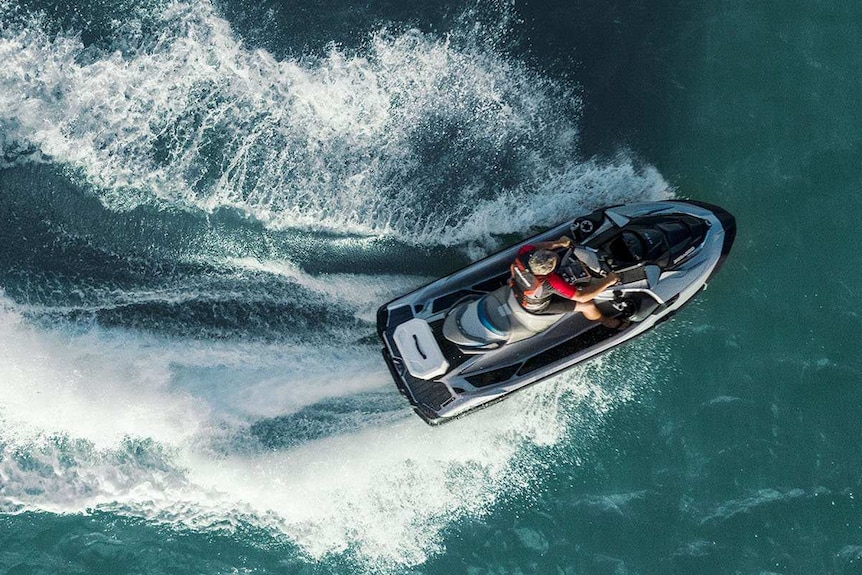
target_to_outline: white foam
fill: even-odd
[[[254,258],[229,258],[225,263],[242,269],[260,271],[288,278],[305,288],[325,295],[332,300],[356,308],[356,317],[373,322],[378,307],[383,303],[430,281],[435,278],[389,274],[378,274],[373,276],[357,274],[338,274],[334,273],[314,275],[308,273],[289,260],[262,260]]]
[[[481,202],[470,216],[460,226],[445,230],[437,239],[439,243],[450,245],[464,245],[475,241],[491,248],[497,247],[491,239],[495,234],[515,232],[526,232],[537,227],[546,228],[558,223],[571,215],[585,213],[599,207],[615,204],[666,199],[674,195],[671,188],[656,169],[651,167],[636,168],[628,157],[620,155],[611,162],[600,162],[593,160],[569,166],[565,170],[551,175],[528,197],[515,193],[502,194],[494,199]]]
[[[315,559],[330,553],[353,550],[361,561],[377,566],[420,564],[430,554],[442,550],[442,530],[464,516],[481,516],[501,497],[534,485],[546,462],[530,446],[551,444],[562,436],[561,428],[571,424],[568,414],[573,403],[586,402],[595,417],[611,408],[616,399],[583,380],[579,371],[566,373],[556,384],[530,391],[496,408],[440,428],[430,428],[411,415],[400,420],[321,440],[283,452],[197,459],[189,468],[188,479],[208,492],[224,492],[270,526],[281,530]],[[567,406],[556,413],[553,407],[566,392],[570,393]]]
[[[577,206],[594,205],[604,198],[645,198],[664,193],[667,187],[654,170],[636,171],[627,159],[605,164],[576,162],[576,97],[465,33],[457,41],[411,31],[395,35],[382,30],[370,38],[367,54],[349,56],[334,48],[323,58],[279,61],[267,52],[246,47],[207,2],[173,2],[160,17],[159,37],[127,51],[81,57],[84,48],[78,37],[48,35],[35,23],[23,29],[0,31],[0,118],[2,151],[11,163],[32,157],[32,150],[80,170],[105,205],[118,211],[156,200],[199,211],[232,206],[275,228],[309,228],[374,235],[389,234],[414,242],[451,244],[485,240],[488,233],[526,229],[561,219]],[[498,173],[509,169],[516,173],[517,183],[500,189]]]
[[[109,339],[83,335],[70,342],[70,338],[57,334],[45,334],[25,324],[19,315],[9,310],[8,303],[0,300],[0,354],[5,359],[0,364],[0,379],[3,383],[2,406],[6,436],[13,431],[26,437],[47,430],[97,442],[97,447],[115,444],[127,435],[152,438],[169,445],[187,440],[198,432],[200,422],[208,418],[205,409],[181,394],[171,394],[166,402],[165,386],[170,380],[169,363],[143,353],[129,355],[123,338]],[[134,387],[116,386],[117,382],[131,379],[137,383]]]
[[[196,211],[232,206],[276,229],[301,227],[400,237],[409,241],[450,245],[473,244],[476,254],[494,247],[493,234],[525,231],[599,204],[664,196],[668,187],[653,169],[637,170],[624,156],[608,163],[574,161],[577,131],[567,93],[483,45],[412,32],[374,34],[365,55],[349,56],[336,49],[317,61],[277,61],[268,52],[246,48],[208,3],[175,2],[163,13],[161,35],[145,48],[84,59],[79,38],[46,34],[38,25],[0,31],[0,149],[14,163],[35,147],[46,158],[76,168],[107,208],[121,210],[156,201]],[[274,453],[230,443],[256,419],[294,413],[327,398],[395,390],[375,348],[356,346],[198,342],[95,329],[84,333],[28,326],[15,304],[0,299],[0,441],[2,449],[0,504],[5,510],[36,509],[78,513],[94,507],[202,528],[226,528],[247,520],[290,537],[313,558],[347,550],[372,565],[414,565],[440,549],[443,530],[464,515],[480,516],[500,497],[534,484],[544,456],[559,440],[630,397],[626,384],[609,391],[591,383],[603,364],[566,373],[492,408],[438,429],[428,428],[405,407],[394,416]],[[380,292],[397,291],[416,280],[393,276],[381,281],[356,275],[311,276],[285,262],[234,259],[228,265],[284,275],[370,317]],[[476,153],[492,162],[496,153],[514,155],[519,184],[498,190],[494,181],[465,182],[442,197],[421,149],[430,141],[435,150],[461,146],[456,163]],[[162,294],[138,293],[131,298],[166,297]]]
[[[205,529],[224,529],[245,520],[290,537],[313,558],[348,549],[362,561],[379,566],[417,564],[441,547],[441,532],[459,517],[481,515],[502,495],[530,486],[540,468],[529,445],[552,445],[571,424],[570,402],[584,402],[594,414],[610,408],[618,399],[585,380],[582,371],[573,371],[494,408],[441,428],[429,428],[411,413],[405,402],[397,418],[374,418],[357,429],[275,452],[252,450],[225,442],[258,417],[286,414],[326,397],[395,390],[374,349],[318,350],[266,344],[206,344],[99,331],[81,335],[38,330],[21,321],[11,302],[4,302],[0,315],[0,344],[4,360],[0,373],[0,441],[3,445],[0,498],[3,510],[40,509],[56,512],[81,512],[92,507]]]

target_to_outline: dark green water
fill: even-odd
[[[862,388],[859,243],[855,227],[862,214],[862,7],[854,3],[582,2],[467,4],[219,3],[215,4],[0,2],[0,573],[280,573],[791,574],[862,573]],[[720,204],[736,215],[739,231],[731,258],[696,304],[634,344],[446,428],[425,428],[394,390],[370,334],[377,304],[562,217],[602,204],[663,196],[669,183],[676,195]]]

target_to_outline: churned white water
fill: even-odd
[[[101,509],[204,529],[227,529],[241,521],[285,534],[313,558],[350,549],[370,565],[416,564],[438,549],[441,531],[455,519],[483,514],[500,497],[529,487],[539,470],[528,446],[552,445],[572,423],[566,409],[558,407],[562,395],[599,414],[628,397],[603,391],[576,370],[503,404],[442,428],[430,428],[413,415],[406,404],[387,418],[366,414],[367,425],[276,451],[251,448],[241,434],[257,418],[289,414],[321,400],[364,393],[396,393],[375,349],[305,349],[264,344],[207,345],[111,332],[92,332],[84,336],[36,329],[21,321],[11,304],[4,301],[0,329],[2,395],[0,399],[0,442],[2,446],[0,504],[8,513],[32,508],[69,514]]]
[[[155,37],[123,50],[87,50],[76,35],[47,34],[37,21],[0,29],[0,146],[4,165],[41,160],[63,166],[110,210],[128,210],[146,204],[203,212],[231,207],[275,230],[308,229],[394,237],[405,242],[494,248],[493,234],[524,232],[601,204],[666,197],[669,188],[654,168],[638,168],[624,156],[611,161],[577,160],[576,97],[476,40],[383,30],[371,35],[364,53],[351,55],[334,47],[320,59],[282,60],[244,45],[208,3],[174,2],[158,14],[162,27]],[[313,559],[345,551],[372,565],[413,565],[440,549],[442,531],[459,518],[485,514],[500,498],[531,488],[541,470],[535,451],[549,448],[578,423],[569,405],[578,405],[598,416],[630,397],[631,386],[610,393],[592,383],[603,364],[569,372],[491,409],[434,430],[413,415],[405,401],[360,414],[350,427],[279,449],[263,448],[248,432],[259,419],[295,414],[322,401],[397,394],[375,346],[298,339],[292,343],[206,342],[118,329],[72,329],[62,323],[31,325],[25,305],[3,298],[0,307],[0,511],[41,510],[64,513],[101,509],[202,529],[229,529],[244,521],[291,539]],[[423,282],[421,278],[351,274],[312,276],[289,261],[224,258],[211,264],[285,277],[370,321],[378,304]],[[111,295],[113,305],[185,296],[169,292]]]
[[[154,200],[201,211],[233,206],[275,228],[306,228],[393,235],[415,242],[457,244],[500,231],[498,218],[504,213],[509,231],[523,231],[531,226],[556,223],[560,212],[621,200],[652,199],[667,194],[667,185],[653,169],[635,170],[627,159],[608,163],[576,162],[577,130],[569,112],[578,105],[576,96],[463,33],[458,41],[412,31],[395,34],[382,30],[370,36],[366,52],[353,56],[333,47],[322,59],[278,60],[266,51],[247,48],[207,3],[174,2],[158,14],[162,26],[157,36],[121,52],[86,50],[78,37],[48,34],[37,24],[4,30],[0,37],[0,118],[2,151],[7,163],[36,157],[63,163],[80,172],[108,208],[122,211]]]

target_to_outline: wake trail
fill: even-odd
[[[0,370],[5,392],[0,399],[0,442],[2,450],[0,505],[7,513],[31,509],[72,514],[98,509],[196,529],[224,529],[245,523],[271,530],[274,536],[288,537],[313,558],[344,552],[369,565],[414,565],[441,549],[440,533],[455,520],[485,513],[499,498],[530,485],[543,468],[532,445],[554,445],[573,424],[572,414],[584,409],[595,417],[626,397],[600,390],[583,371],[572,371],[550,384],[450,426],[432,429],[416,418],[396,391],[374,348],[321,349],[259,344],[199,344],[111,331],[76,334],[32,328],[6,302],[0,314],[0,351],[6,359]],[[297,425],[310,407],[332,405],[333,419],[317,418],[324,428],[310,433]],[[267,438],[250,424],[276,418]]]
[[[414,31],[398,33],[381,30],[371,35],[365,53],[351,56],[333,48],[322,58],[276,60],[267,51],[247,49],[209,3],[172,2],[159,14],[155,34],[114,52],[85,48],[78,37],[45,32],[36,18],[27,26],[11,26],[0,31],[0,125],[3,135],[0,146],[7,165],[36,158],[69,166],[109,209],[123,211],[142,205],[165,205],[210,213],[223,207],[238,209],[273,229],[304,229],[393,237],[412,243],[447,245],[486,241],[489,234],[500,233],[498,216],[505,215],[506,231],[519,232],[558,221],[561,214],[617,201],[666,197],[668,187],[655,170],[638,168],[625,156],[608,162],[577,161],[577,95],[508,58],[468,31],[442,38]]]
[[[572,432],[587,434],[614,406],[630,400],[644,381],[626,374],[615,387],[596,384],[614,371],[601,362],[568,372],[495,407],[439,429],[426,427],[398,395],[375,346],[355,345],[342,335],[372,322],[377,305],[427,279],[396,274],[309,273],[289,257],[255,257],[219,248],[217,241],[207,247],[206,265],[235,272],[222,284],[192,277],[193,294],[141,285],[118,291],[94,285],[85,304],[28,304],[0,297],[0,510],[75,513],[98,509],[196,529],[233,529],[249,523],[295,542],[314,561],[339,552],[373,568],[387,569],[419,564],[442,549],[444,531],[465,517],[480,517],[502,498],[530,489],[541,477],[544,456]],[[540,76],[471,33],[469,24],[447,36],[381,29],[370,36],[364,53],[348,54],[334,47],[321,58],[280,60],[244,45],[209,3],[168,2],[149,16],[157,23],[148,37],[118,39],[116,50],[86,47],[76,35],[50,32],[38,16],[0,27],[0,159],[6,169],[32,162],[50,162],[114,213],[146,206],[208,214],[229,207],[274,233],[302,230],[396,240],[410,246],[465,246],[475,258],[495,248],[501,234],[524,233],[603,204],[664,198],[672,193],[659,173],[622,155],[605,161],[577,159],[578,98],[566,87]],[[214,340],[127,324],[76,326],[59,317],[35,324],[33,316],[161,306],[164,325],[185,305],[235,299],[231,314],[259,296],[246,286],[260,274],[281,280],[299,299],[328,302],[348,312],[328,321],[323,339],[312,324],[283,324],[301,332],[272,342],[240,337]],[[202,315],[185,316],[195,329]]]

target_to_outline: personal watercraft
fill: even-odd
[[[733,243],[736,231],[734,216],[717,206],[695,201],[670,200],[608,207],[566,222],[398,298],[378,308],[377,329],[384,346],[383,355],[396,384],[425,421],[433,426],[503,399],[510,394],[630,340],[666,320],[696,295],[723,263]],[[564,235],[575,240],[571,246],[560,250],[559,275],[573,284],[592,281],[614,271],[620,282],[604,291],[593,300],[606,317],[619,319],[613,328],[575,312],[538,314],[526,311],[515,298],[510,282],[510,267],[522,245],[554,240]]]

